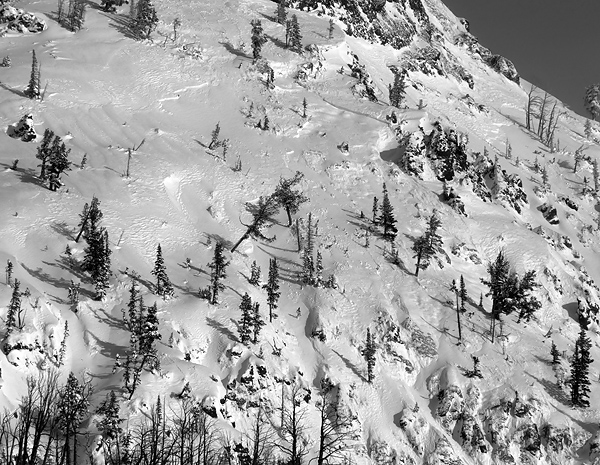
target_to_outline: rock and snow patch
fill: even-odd
[[[0,36],[4,36],[7,32],[28,33],[39,33],[46,29],[47,26],[44,20],[39,18],[33,14],[6,4],[0,8]]]
[[[24,114],[18,122],[12,125],[8,126],[7,131],[7,135],[13,138],[18,139],[24,142],[35,142],[37,138],[37,134],[34,127],[33,116],[32,114]]]

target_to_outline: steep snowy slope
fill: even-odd
[[[134,41],[127,30],[127,4],[113,15],[90,3],[84,29],[74,34],[55,23],[55,3],[23,0],[18,6],[45,19],[49,27],[39,34],[10,33],[0,39],[0,56],[9,55],[13,66],[0,69],[0,123],[6,130],[24,115],[31,113],[39,139],[28,143],[0,134],[0,263],[13,262],[14,276],[31,295],[24,297],[25,327],[3,338],[1,403],[13,412],[25,391],[26,378],[57,366],[65,321],[69,327],[61,384],[71,370],[94,386],[89,417],[111,389],[117,392],[125,424],[134,425],[148,415],[158,395],[176,412],[186,382],[194,399],[216,418],[222,444],[246,444],[260,405],[281,446],[279,407],[297,384],[304,390],[306,464],[318,454],[319,402],[326,380],[337,388],[339,407],[352,413],[356,434],[343,451],[349,464],[593,463],[598,427],[599,369],[592,364],[590,409],[572,408],[567,387],[559,388],[550,363],[550,342],[571,357],[578,332],[578,298],[597,306],[600,274],[596,198],[592,192],[581,195],[585,180],[593,187],[592,161],[598,158],[598,145],[584,137],[583,119],[557,103],[559,149],[552,151],[524,126],[529,83],[520,80],[508,61],[481,46],[439,0],[293,2],[306,48],[301,55],[285,48],[285,27],[274,21],[275,3],[264,0],[163,1],[156,5],[160,21],[152,41]],[[302,257],[298,252],[296,231],[282,210],[266,233],[274,242],[247,239],[231,254],[220,304],[211,306],[197,291],[209,285],[210,263],[217,241],[232,249],[251,218],[245,204],[271,194],[282,177],[291,178],[298,170],[304,174],[300,187],[309,200],[296,216],[305,237],[309,212],[317,222],[316,246],[323,256],[324,277],[335,276],[336,288],[302,286]],[[490,343],[490,301],[480,280],[501,249],[516,272],[536,271],[542,307],[530,323],[517,322],[516,313],[503,318],[502,337]],[[131,341],[124,315],[133,281],[138,283],[146,305],[158,303],[160,370],[146,371],[131,400],[123,387],[124,367],[114,366],[117,355],[124,361]],[[86,241],[75,241],[81,211],[94,195],[99,199],[112,250],[112,275],[106,297],[97,302],[89,275],[80,269]],[[461,197],[465,216],[443,200],[444,185],[435,172],[437,163],[418,141],[440,126],[461,135],[470,165],[490,167],[479,183],[468,173],[459,173],[446,183]],[[278,318],[264,326],[256,344],[240,344],[240,300],[246,292],[267,316],[266,291],[247,282],[253,260],[257,260],[265,283],[271,257],[279,261],[282,276]],[[47,127],[65,140],[74,164],[55,193],[40,181],[36,150]],[[391,260],[391,246],[375,233],[365,247],[374,196],[381,198],[385,182],[398,222],[397,261]],[[415,276],[414,242],[435,210],[440,216],[445,255]],[[151,293],[156,246],[160,243],[176,297],[165,300]],[[454,296],[449,284],[463,276],[469,296],[462,328],[463,344],[458,344]],[[22,96],[29,78],[32,50],[37,51],[45,93],[43,101]],[[401,110],[389,106],[388,89],[396,70],[407,70],[407,94]],[[252,19],[261,19],[267,39],[261,63],[253,63],[250,36]],[[376,343],[375,379],[368,384],[366,363],[362,355],[368,327]],[[81,426],[92,434],[79,455],[103,464],[102,451],[92,451],[98,429],[92,418]],[[208,149],[217,122],[229,144],[228,152]],[[1,316],[5,318],[13,288],[0,284]],[[72,279],[82,285],[80,302],[72,307],[67,294]],[[473,356],[480,357],[483,378],[466,378]],[[597,323],[591,322],[592,358],[599,360]],[[539,206],[555,206],[558,224],[549,223]],[[547,170],[549,187],[543,190],[541,173],[533,168],[536,161]],[[182,19],[176,43],[169,38],[175,18]],[[574,170],[574,153],[584,144],[586,156]],[[423,169],[415,175],[407,170],[409,157]],[[129,150],[143,143],[131,156],[129,177],[125,176]],[[273,459],[286,454],[277,446],[270,454]],[[333,38],[328,38],[329,18],[334,18]],[[273,85],[267,83],[268,65],[274,71]],[[270,130],[256,128],[268,116]],[[63,254],[69,245],[75,265]]]

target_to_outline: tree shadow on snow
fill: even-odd
[[[208,317],[206,319],[207,325],[215,329],[227,337],[232,341],[239,342],[238,337],[228,328],[218,321],[212,318]]]
[[[29,275],[39,280],[49,284],[56,288],[64,289],[68,289],[70,285],[70,281],[66,279],[62,278],[56,278],[45,272],[40,268],[35,269],[31,268],[28,268],[25,264],[21,263],[22,268],[23,268],[27,271]]]
[[[355,364],[354,364],[343,355],[334,349],[333,348],[333,352],[338,355],[339,358],[344,362],[348,369],[350,369],[354,374],[357,377],[362,381],[366,381],[365,377],[364,377],[356,366]]]
[[[566,392],[562,389],[558,387],[555,383],[545,379],[541,379],[528,372],[525,372],[526,374],[539,383],[552,398],[557,401],[564,405],[570,405],[570,399]]]
[[[265,35],[268,40],[269,40],[275,45],[280,48],[285,49],[287,48],[285,42],[278,38],[273,36],[267,35]]]
[[[250,61],[253,58],[241,50],[240,49],[236,49],[230,42],[222,41],[224,42],[219,42],[228,52],[236,56],[249,59]]]
[[[6,169],[9,169],[15,173],[19,177],[20,181],[27,184],[31,184],[39,186],[45,187],[41,179],[37,177],[35,170],[29,169],[17,168],[17,170],[12,170],[12,166],[4,163],[0,163],[0,167],[1,166]]]
[[[64,221],[56,221],[50,225],[50,228],[55,232],[60,235],[65,237],[70,240],[74,240],[75,238],[73,237],[71,229],[68,227],[68,223]]]
[[[280,257],[271,252],[266,250],[261,246],[257,244],[257,248],[269,256],[277,259],[279,266],[279,271],[280,279],[286,282],[293,284],[299,285],[301,282],[300,276],[301,274],[301,265],[297,263],[290,259]],[[290,267],[281,266],[282,263]]]
[[[21,97],[27,97],[27,96],[24,91],[19,90],[15,88],[11,87],[4,83],[0,81],[0,87],[12,93]]]
[[[208,241],[204,242],[199,242],[207,247],[208,247],[214,242],[218,242],[222,244],[223,244],[224,248],[230,251],[234,244],[233,242],[228,240],[217,234],[208,233],[204,233],[205,237],[206,235],[207,240]]]
[[[272,15],[264,14],[266,13],[259,12],[260,16],[269,21],[276,23],[278,22],[276,16]]]
[[[116,30],[122,34],[126,37],[134,40],[138,40],[138,37],[133,34],[131,30],[131,22],[130,17],[122,14],[113,14],[106,12],[101,12],[100,14],[105,17],[109,20],[109,26]]]

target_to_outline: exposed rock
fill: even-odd
[[[465,242],[460,242],[462,243],[456,244],[452,247],[451,252],[454,255],[465,260],[469,260],[475,264],[479,265],[483,263],[481,259],[477,250],[471,247],[468,247]]]
[[[555,225],[560,223],[558,216],[557,208],[547,203],[544,203],[537,208],[542,214],[543,216],[550,224]]]
[[[486,60],[490,67],[491,67],[498,72],[517,84],[520,84],[520,77],[514,65],[511,61],[500,55],[494,55]]]
[[[29,32],[34,33],[42,32],[46,27],[45,21],[26,11],[25,11],[6,4],[0,8],[0,34],[4,35],[7,31],[23,33]]]
[[[464,400],[462,390],[457,385],[451,385],[444,389],[441,390],[438,395],[439,403],[436,412],[436,414],[443,428],[451,434],[457,422],[461,417],[464,409]]]
[[[543,430],[543,435],[545,440],[546,450],[549,454],[560,454],[570,448],[573,442],[573,440],[570,428],[566,427],[560,428],[549,423]],[[593,443],[592,444],[591,448],[592,450]]]
[[[399,425],[405,433],[406,437],[413,449],[419,456],[423,457],[425,449],[425,440],[430,427],[428,422],[419,414],[418,409],[410,408],[407,405],[402,411],[400,415]]]
[[[447,439],[443,437],[438,440],[435,446],[434,450],[429,456],[427,461],[427,465],[463,465],[464,463],[458,456]]]
[[[7,130],[7,134],[12,138],[19,139],[24,142],[28,142],[35,141],[37,137],[37,133],[35,132],[32,114],[25,114],[16,124],[9,126]]]

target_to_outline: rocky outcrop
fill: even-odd
[[[558,216],[557,208],[547,203],[544,203],[537,208],[542,214],[543,216],[550,224],[555,225],[560,223]]]
[[[520,76],[517,71],[515,66],[511,61],[500,55],[493,55],[486,60],[487,64],[496,71],[517,84],[520,84]]]
[[[7,135],[13,138],[18,139],[24,142],[31,142],[36,140],[37,134],[34,127],[33,118],[32,114],[25,114],[17,123],[8,127],[7,131]]]
[[[4,35],[8,32],[29,33],[38,33],[43,31],[47,27],[45,21],[37,17],[33,14],[6,4],[0,8],[0,35]]]

